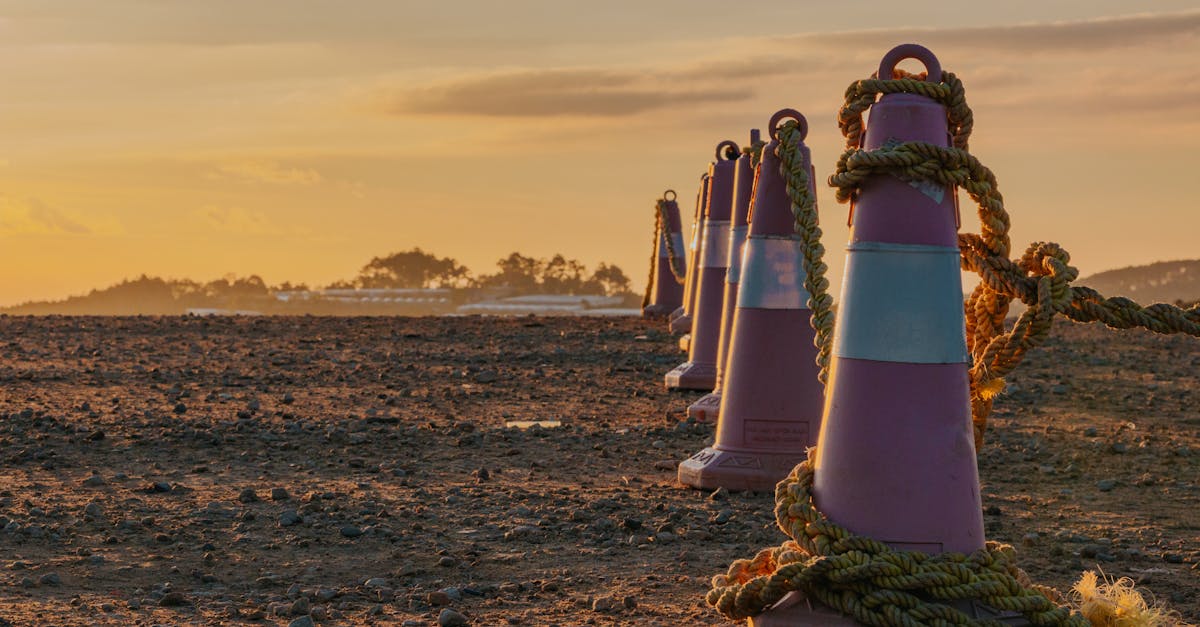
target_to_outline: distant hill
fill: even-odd
[[[1124,296],[1144,305],[1160,302],[1174,303],[1180,301],[1187,303],[1200,301],[1200,259],[1152,263],[1148,265],[1128,267],[1103,272],[1078,280],[1079,284],[1095,289],[1106,297]]]

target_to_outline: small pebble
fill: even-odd
[[[160,598],[157,605],[164,607],[176,607],[189,604],[186,598],[182,593],[173,591],[167,593]]]
[[[442,610],[438,617],[438,623],[439,627],[463,627],[469,624],[468,619],[462,614],[450,608],[447,608]]]
[[[616,602],[614,598],[610,596],[603,596],[594,598],[591,609],[596,612],[608,612],[613,610],[616,606]]]
[[[309,614],[311,607],[309,599],[307,597],[301,596],[294,601],[290,608],[290,615],[295,616],[301,616]]]

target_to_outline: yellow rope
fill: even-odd
[[[724,575],[715,576],[705,601],[734,621],[757,615],[795,590],[862,623],[877,626],[966,625],[1001,626],[1000,620],[975,619],[943,602],[974,599],[997,609],[1018,612],[1034,625],[1084,627],[1090,624],[1080,615],[1060,606],[1047,589],[1030,585],[1028,578],[1015,564],[1012,547],[994,542],[970,555],[949,552],[931,556],[918,551],[893,550],[882,542],[856,535],[826,518],[812,503],[813,449],[809,457],[776,487],[776,521],[792,540],[779,547],[761,551],[752,559],[735,561]]]
[[[765,141],[760,139],[747,146],[742,148],[743,153],[750,155],[750,164],[752,168],[757,168],[761,159],[762,148],[768,143]]]
[[[966,150],[974,116],[966,103],[962,83],[953,73],[943,72],[943,83],[932,83],[901,73],[899,79],[858,81],[849,88],[838,120],[848,144],[830,180],[841,203],[854,197],[862,183],[870,176],[887,173],[906,181],[929,181],[964,189],[977,204],[982,233],[958,235],[963,269],[979,273],[982,280],[967,300],[965,308],[968,349],[973,359],[970,374],[973,422],[977,447],[981,446],[993,400],[1004,387],[1004,378],[1021,362],[1027,352],[1045,341],[1056,313],[1081,322],[1098,321],[1117,329],[1140,327],[1159,333],[1184,333],[1200,337],[1200,308],[1183,309],[1166,303],[1143,307],[1126,298],[1105,298],[1090,288],[1070,286],[1079,272],[1068,264],[1070,255],[1056,243],[1035,242],[1018,262],[1010,260],[1009,218],[994,174]],[[920,142],[909,142],[868,151],[858,148],[864,129],[861,115],[879,93],[913,93],[927,96],[946,105],[954,146],[946,147]],[[1011,301],[1020,300],[1028,307],[1010,330],[1004,328]]]
[[[815,197],[810,189],[809,170],[810,164],[806,163],[799,150],[801,143],[801,130],[797,121],[788,119],[777,131],[779,143],[776,148],[776,155],[780,160],[780,168],[786,187],[795,221],[795,231],[801,236],[802,262],[805,273],[805,287],[809,294],[807,305],[811,312],[810,324],[816,331],[814,343],[817,349],[816,362],[819,368],[819,379],[823,385],[827,383],[831,357],[834,322],[833,299],[829,292],[829,282],[825,277],[827,267],[823,260],[825,250],[821,242],[822,232],[819,226]]]
[[[1056,312],[1081,322],[1100,321],[1113,328],[1145,328],[1160,333],[1185,333],[1200,336],[1200,304],[1185,310],[1164,303],[1143,307],[1126,298],[1105,298],[1090,288],[1070,286],[1078,274],[1065,250],[1053,243],[1033,243],[1019,261],[1010,261],[1009,219],[993,173],[966,151],[973,121],[960,80],[945,71],[939,84],[899,72],[892,80],[869,79],[851,84],[838,120],[848,143],[830,180],[841,203],[853,198],[866,178],[884,172],[908,181],[931,181],[966,190],[979,206],[981,233],[959,235],[963,269],[978,272],[983,279],[965,305],[967,341],[972,358],[970,380],[976,443],[980,445],[994,397],[1003,389],[1004,379],[1029,350],[1044,341]],[[1062,607],[1063,597],[1050,588],[1034,585],[1013,561],[1013,548],[993,543],[971,555],[948,553],[930,556],[920,552],[894,550],[879,541],[854,535],[826,518],[812,502],[813,452],[798,466],[776,488],[776,521],[792,541],[759,552],[753,559],[735,561],[726,574],[715,577],[706,601],[731,620],[755,616],[794,590],[869,625],[1002,625],[999,621],[975,620],[938,600],[976,599],[994,608],[1019,612],[1034,625],[1087,626],[1087,619]],[[808,169],[799,156],[796,123],[789,122],[779,129],[781,168],[804,249],[803,257],[823,384],[827,378],[833,324],[815,204],[809,186]],[[858,148],[864,130],[862,115],[881,93],[917,93],[945,104],[954,147],[910,142],[869,151]],[[1011,301],[1019,299],[1029,307],[1009,330],[1003,326]]]
[[[656,205],[657,215],[657,224],[656,231],[661,233],[666,245],[668,256],[668,267],[678,285],[683,285],[686,278],[686,268],[681,268],[678,266],[679,252],[675,250],[673,237],[669,229],[670,225],[669,217],[667,214],[667,201],[660,198]]]
[[[660,257],[657,247],[659,238],[665,239],[668,256],[668,267],[676,282],[680,285],[684,284],[686,277],[686,269],[679,268],[673,238],[669,228],[670,223],[666,207],[668,201],[664,197],[656,201],[654,236],[651,255],[649,275],[641,307],[645,309],[650,303],[651,295],[656,278],[657,265]]]

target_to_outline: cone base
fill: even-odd
[[[687,353],[690,351],[691,337],[691,333],[683,335],[679,340],[678,345],[681,351],[682,352]]]
[[[665,375],[665,384],[668,389],[704,390],[711,390],[715,387],[716,371],[715,365],[692,362],[688,362],[678,366]]]
[[[704,396],[688,407],[687,412],[687,417],[700,422],[709,422],[714,423],[718,420],[721,403],[721,394],[717,390]]]
[[[642,317],[645,319],[665,319],[674,309],[668,305],[650,305],[642,309]]]
[[[855,626],[861,624],[834,610],[809,599],[799,592],[792,592],[787,595],[773,608],[756,617],[749,618],[747,627],[762,627]],[[965,600],[948,603],[953,607],[976,619],[988,619],[1016,627],[1027,627],[1032,624],[1018,613],[1006,611],[1000,611],[973,600]]]
[[[859,623],[827,607],[809,600],[798,592],[792,592],[787,595],[773,608],[748,620],[747,627],[828,627],[857,626]]]
[[[669,331],[672,333],[684,333],[690,331],[692,324],[692,316],[689,314],[683,314],[669,321]]]
[[[773,492],[778,482],[784,479],[793,468],[808,456],[803,449],[793,453],[739,452],[725,451],[709,446],[678,465],[678,479],[682,484],[701,489],[714,489],[723,487],[728,490],[764,492]]]

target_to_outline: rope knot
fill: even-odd
[[[826,518],[812,502],[815,450],[809,450],[809,458],[799,465],[776,487],[778,523],[792,540],[777,549],[760,551],[752,560],[736,560],[725,575],[714,576],[706,601],[729,619],[738,620],[759,614],[793,590],[868,624],[927,624],[926,617],[942,618],[934,624],[959,625],[975,624],[971,617],[944,602],[962,599],[978,599],[993,607],[1018,611],[1042,625],[1087,626],[1086,620],[1055,604],[1041,592],[1020,582],[1024,574],[1015,566],[1012,546],[993,543],[971,554],[947,553],[931,556],[921,552],[895,550],[874,539],[856,535]]]

